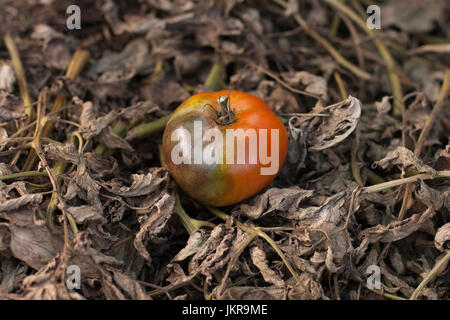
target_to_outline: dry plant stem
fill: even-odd
[[[445,73],[444,80],[438,99],[419,136],[414,152],[414,153],[418,158],[423,148],[424,143],[430,132],[433,124],[437,116],[443,108],[450,88],[450,69],[447,69]]]
[[[33,106],[33,102],[28,92],[27,84],[24,73],[23,65],[21,61],[20,56],[16,44],[12,38],[11,34],[7,33],[4,37],[4,41],[10,55],[15,72],[19,89],[20,94],[24,103],[25,108],[25,112],[28,116],[28,119],[31,120],[34,116]]]
[[[373,37],[373,42],[382,58],[386,63],[391,84],[393,95],[395,99],[394,104],[393,112],[395,116],[400,116],[404,107],[403,101],[402,100],[403,96],[401,83],[399,78],[395,71],[395,63],[389,51],[383,43],[375,38],[376,32],[373,30],[368,29],[366,23],[352,10],[343,3],[337,0],[323,0],[347,16],[357,24],[361,27],[362,30],[366,32],[369,36]]]
[[[39,176],[48,176],[48,174],[47,172],[35,171],[23,171],[21,172],[20,172],[12,174],[0,176],[0,181],[26,177]]]
[[[134,138],[140,138],[154,134],[164,129],[167,123],[170,118],[170,114],[161,118],[148,122],[139,125],[128,131],[128,135]]]
[[[450,250],[447,250],[446,255],[438,262],[435,265],[432,269],[426,276],[419,285],[414,291],[410,298],[410,300],[414,300],[418,298],[421,292],[426,285],[436,277],[438,273],[442,266],[450,260]]]
[[[319,34],[309,27],[309,26],[299,13],[295,13],[294,16],[295,19],[298,23],[308,34],[310,36],[319,43],[332,55],[336,62],[349,70],[353,73],[358,77],[364,80],[368,80],[372,77],[370,74],[353,64],[342,56],[328,41]],[[282,0],[272,0],[284,8],[288,7],[286,1]]]
[[[348,96],[347,92],[343,83],[342,79],[340,75],[336,70],[334,73],[334,77],[336,82],[338,86],[338,87],[342,100],[345,100]]]
[[[242,230],[251,234],[256,234],[268,242],[279,256],[289,271],[296,281],[297,284],[303,288],[310,299],[312,299],[312,296],[309,290],[300,280],[297,274],[292,267],[279,247],[272,238],[260,229],[256,227],[249,227],[242,223],[234,219],[233,218],[233,222]],[[207,209],[212,213],[218,217],[225,221],[229,218],[229,216],[216,208],[210,207],[208,205]]]
[[[9,137],[11,138],[20,137],[22,133],[34,126],[35,126],[36,122],[36,120],[33,120],[33,121],[24,126],[20,128],[14,133]],[[47,117],[51,115],[55,115],[60,112],[69,108],[65,107],[53,112],[49,112],[47,115]],[[43,137],[40,139],[47,139],[47,137]],[[44,141],[46,140],[41,140]]]
[[[339,27],[340,22],[340,18],[339,14],[336,13],[333,18],[332,23],[330,29],[330,36],[334,37],[336,34]],[[340,0],[341,2],[345,2],[345,0]]]
[[[206,87],[212,90],[218,90],[224,84],[223,81],[225,74],[225,68],[222,64],[218,63],[214,63],[209,73],[206,81],[205,84]]]
[[[375,293],[383,296],[390,299],[395,300],[408,300],[408,299],[391,294],[384,292],[380,291],[382,290],[370,289],[366,287],[369,290]]]
[[[43,112],[47,103],[47,89],[43,89],[40,94],[37,106],[36,119],[36,125],[35,130],[31,144],[32,147],[39,158],[48,174],[51,183],[53,188],[53,192],[57,194],[58,200],[63,203],[63,200],[60,195],[58,189],[58,182],[52,170],[49,166],[43,154],[41,144],[41,140],[42,126],[45,122],[41,121],[43,116]],[[68,247],[68,234],[66,228],[66,221],[69,221],[70,224],[74,233],[78,231],[73,217],[68,213],[64,210],[62,210],[64,217],[64,242],[63,255],[66,256],[67,252],[66,251]]]
[[[450,178],[450,171],[437,171],[435,175],[427,173],[420,174],[413,176],[405,178],[390,181],[371,186],[363,188],[363,193],[369,193],[378,192],[395,187],[405,184],[417,181],[420,179],[425,180],[429,179],[444,178]]]
[[[188,233],[191,234],[202,227],[207,227],[214,228],[215,226],[214,224],[206,221],[199,220],[189,217],[181,205],[179,195],[176,191],[175,196],[175,204],[174,211],[178,216],[183,225]]]
[[[420,157],[424,144],[424,143],[430,132],[433,124],[438,114],[440,113],[444,106],[450,86],[450,69],[447,69],[445,73],[444,80],[438,99],[420,134],[414,150],[414,156]],[[407,211],[412,203],[411,195],[412,191],[412,187],[410,184],[406,184],[405,190],[401,208],[398,216],[398,220],[402,220]]]
[[[355,139],[352,145],[351,154],[351,168],[353,176],[355,180],[360,187],[364,187],[364,184],[361,177],[360,173],[360,169],[357,164],[356,159],[356,153],[358,142],[357,144],[357,139],[355,136]]]
[[[54,225],[53,219],[55,210],[56,212],[58,199],[56,191],[52,195],[46,211],[46,224],[52,229]],[[65,172],[67,167],[67,162],[59,161],[52,169],[52,170],[57,178],[57,190],[59,191],[61,187],[62,179],[58,176]],[[67,143],[75,138],[78,140],[78,153],[81,154],[82,150],[83,142],[82,138],[78,131],[71,134],[71,139],[66,142]],[[75,222],[69,218],[69,222],[70,222],[74,231],[77,231],[78,229]]]
[[[338,275],[336,272],[333,277],[333,279],[335,291],[336,298],[337,300],[341,300],[339,290]]]
[[[386,181],[371,170],[367,168],[364,168],[364,172],[366,173],[367,179],[368,182],[373,185],[382,183],[386,182]]]
[[[88,51],[79,49],[73,55],[66,72],[66,77],[73,80],[77,77],[85,65],[90,56]],[[47,122],[47,118],[43,117],[41,121],[45,122],[39,125],[42,127],[41,137],[48,137],[51,133],[53,126],[51,122]],[[36,154],[30,150],[30,152],[24,164],[23,169],[25,171],[31,170],[34,164],[37,159]],[[58,95],[54,103],[52,108],[52,112],[55,112],[59,110],[64,107],[66,101],[66,97],[62,95]]]
[[[7,33],[4,38],[5,46],[6,46],[11,58],[13,66],[15,72],[20,94],[24,104],[25,108],[25,113],[28,117],[26,122],[30,122],[35,116],[33,106],[34,104],[28,92],[27,84],[24,71],[22,62],[16,44],[11,35],[12,34]],[[22,154],[22,150],[19,150],[15,155],[12,161],[14,164],[18,161]]]

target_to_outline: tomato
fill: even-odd
[[[260,98],[243,92],[226,90],[217,92],[196,94],[185,101],[174,111],[166,126],[163,137],[163,156],[170,174],[185,193],[204,204],[217,207],[235,204],[256,194],[269,185],[281,169],[286,157],[288,145],[288,135],[282,122]]]

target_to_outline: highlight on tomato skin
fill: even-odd
[[[168,122],[163,135],[163,155],[170,174],[184,192],[201,203],[211,206],[218,207],[236,204],[258,193],[271,183],[281,169],[286,158],[288,145],[288,135],[282,122],[260,98],[244,92],[223,90],[218,92],[196,94],[184,101],[174,112]]]

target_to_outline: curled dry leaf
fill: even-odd
[[[177,262],[182,261],[186,259],[194,254],[199,251],[202,246],[207,240],[209,238],[209,234],[204,230],[202,229],[198,229],[190,235],[185,247],[180,251],[177,254],[172,260],[172,261]]]
[[[82,104],[82,110],[80,118],[80,125],[79,131],[82,135],[84,139],[88,140],[98,135],[113,121],[117,119],[118,115],[116,111],[110,111],[107,115],[96,118],[96,107],[93,103],[89,101],[85,102],[80,101],[76,104]]]
[[[433,167],[437,170],[450,170],[450,145],[446,145],[444,149],[438,151],[435,156],[434,166]]]
[[[164,232],[168,221],[172,216],[175,203],[175,199],[168,194],[163,194],[163,196],[152,206],[147,214],[143,215],[139,218],[140,228],[139,232],[135,235],[134,245],[140,255],[145,259],[150,262],[151,260],[150,252],[147,248],[148,245],[155,247],[157,245],[161,246],[161,243],[165,240],[167,241],[164,236]]]
[[[259,270],[262,276],[266,282],[271,283],[276,287],[283,287],[285,286],[284,282],[278,274],[268,266],[266,255],[263,249],[258,245],[254,245],[250,250],[250,255],[253,263]]]
[[[350,235],[346,227],[346,222],[349,218],[359,207],[359,200],[357,196],[352,199],[351,195],[341,192],[326,199],[324,203],[319,207],[302,208],[291,215],[292,218],[299,221],[299,228],[304,228],[316,234],[317,240],[324,236],[327,238],[327,253],[325,263],[328,269],[332,272],[336,272],[344,267],[344,259],[355,250],[352,245]],[[349,212],[350,207],[352,211]]]
[[[422,173],[426,173],[435,174],[435,170],[429,166],[424,164],[421,160],[416,157],[412,151],[402,146],[398,146],[395,150],[390,151],[383,159],[374,162],[373,167],[378,166],[384,169],[391,169],[395,165],[402,166],[405,168],[413,168]]]
[[[286,90],[281,87],[277,87],[272,91],[270,96],[265,99],[269,107],[275,112],[282,112],[291,113],[300,112],[300,108],[295,97]]]
[[[10,61],[0,61],[0,176],[21,173],[18,179],[3,178],[0,182],[0,299],[140,299],[155,298],[201,299],[211,292],[212,299],[334,299],[338,290],[341,299],[387,298],[359,286],[367,280],[367,267],[384,260],[383,276],[393,287],[382,286],[382,291],[407,298],[449,248],[447,210],[450,202],[448,183],[442,178],[416,182],[404,220],[396,221],[401,201],[398,188],[360,195],[355,164],[365,185],[398,179],[399,170],[413,169],[433,174],[435,170],[450,170],[448,135],[450,125],[449,108],[444,108],[436,118],[424,145],[427,150],[418,157],[404,147],[417,140],[444,86],[446,54],[411,48],[428,36],[447,34],[441,2],[419,12],[412,6],[400,14],[403,4],[387,0],[382,21],[402,29],[382,28],[382,38],[403,45],[410,56],[391,51],[404,91],[393,93],[388,71],[379,59],[364,59],[364,53],[374,49],[372,41],[363,41],[350,29],[354,41],[349,41],[345,28],[338,28],[332,40],[334,48],[345,60],[336,59],[310,32],[325,33],[330,30],[325,18],[335,16],[335,9],[316,0],[307,5],[297,0],[287,1],[287,8],[271,2],[241,1],[146,0],[130,6],[125,1],[105,0],[99,5],[86,1],[81,34],[66,32],[55,23],[55,1],[0,1],[0,21],[17,45],[30,98],[36,100],[45,86],[50,86],[45,115],[54,128],[48,138],[57,141],[70,141],[75,129],[83,136],[82,153],[76,144],[41,143],[50,166],[62,161],[69,165],[59,177],[58,209],[54,213],[54,232],[48,229],[43,218],[53,193],[48,177],[32,174],[43,166],[35,160],[23,175],[35,123],[25,114],[23,95]],[[159,167],[156,143],[160,133],[145,141],[136,139],[133,126],[165,116],[193,93],[231,88],[262,97],[276,113],[311,113],[287,118],[290,135],[289,151],[283,170],[269,187],[245,202],[223,209],[231,217],[223,224],[195,202],[182,202],[191,217],[203,220],[215,219],[216,228],[195,230],[188,238],[175,213],[169,173]],[[297,283],[271,246],[257,238],[248,244],[250,234],[233,224],[235,220],[266,232],[275,242],[312,296]],[[448,299],[444,271],[438,270],[438,278],[421,291],[427,299]],[[89,51],[90,57],[82,67],[75,58],[67,74],[81,67],[76,78],[61,75],[76,47]],[[67,265],[78,265],[81,270],[81,290],[68,291],[65,283]],[[347,60],[373,74],[375,82],[352,81],[354,70],[337,67]],[[325,108],[329,100],[338,101],[342,88],[334,72],[340,73],[345,91],[356,92],[365,101],[363,114],[361,102],[353,97]],[[70,213],[78,227],[76,235],[68,224],[68,247],[64,249],[63,216]],[[58,94],[69,100],[59,112],[49,112]],[[435,257],[427,241],[416,250],[409,249],[424,239],[432,239],[441,256]],[[320,101],[283,87],[276,75],[290,87],[319,95]],[[405,103],[404,117],[393,116],[392,101]],[[293,15],[298,8],[312,30],[304,30]],[[207,79],[213,80],[218,63],[225,69],[209,89],[205,85]],[[373,243],[398,241],[381,254]],[[119,121],[126,126],[126,138],[112,130]],[[99,143],[118,152],[95,154]],[[37,11],[40,24],[34,19],[23,19],[23,13]],[[10,59],[9,46],[0,46],[0,57]],[[356,146],[348,141],[358,126]],[[407,30],[429,30],[428,34],[416,34]],[[376,161],[376,171],[366,168]],[[152,290],[150,286],[163,286],[162,290]],[[194,289],[206,285],[206,292]],[[226,275],[222,282],[215,276]]]
[[[217,271],[228,265],[232,257],[238,252],[240,248],[251,235],[239,229],[220,224],[211,231],[208,238],[194,254],[191,259],[188,266],[189,274],[202,274],[206,276],[206,281],[210,282],[212,278],[212,274]],[[187,257],[187,253],[191,253],[186,251],[177,257],[179,259],[184,256]],[[195,239],[193,239],[191,243],[191,245]]]
[[[15,210],[27,205],[36,205],[41,203],[43,198],[43,195],[39,193],[35,193],[37,194],[27,194],[20,197],[7,200],[3,201],[0,205],[0,212],[5,212]]]
[[[26,275],[28,267],[24,264],[22,262],[16,261],[5,256],[0,258],[0,271],[1,275],[0,290],[0,297],[4,294],[8,294],[12,292],[17,288],[18,288],[21,281]],[[4,299],[8,299],[5,296]]]
[[[361,115],[361,106],[360,101],[356,98],[350,96],[345,100],[332,106],[328,111],[329,116],[325,117],[320,117],[319,124],[314,124],[314,129],[305,124],[305,128],[304,132],[308,132],[308,137],[307,139],[310,151],[320,151],[332,147],[346,139],[355,129]]]
[[[68,143],[64,145],[59,145],[52,143],[47,144],[42,146],[46,158],[58,161],[62,161],[77,164],[80,162],[80,157],[76,148],[73,143]]]
[[[435,246],[438,250],[443,251],[447,250],[449,246],[448,247],[447,241],[450,241],[450,223],[446,223],[446,224],[440,227],[437,232],[435,236],[434,243],[435,241]]]
[[[107,268],[105,269],[101,269],[102,277],[101,275],[102,289],[106,298],[109,300],[151,300],[139,282],[116,270],[111,268]]]
[[[103,183],[103,187],[107,188],[108,191],[114,194],[119,195],[123,197],[136,197],[150,194],[166,186],[168,178],[168,173],[166,169],[160,168],[151,168],[147,173],[143,174],[132,174],[130,178],[131,182],[131,186],[124,186],[120,181],[116,180],[112,180],[106,183]]]
[[[233,212],[234,215],[244,215],[252,219],[257,219],[274,212],[279,212],[286,213],[295,212],[301,203],[303,201],[311,197],[315,191],[311,190],[304,190],[296,186],[286,188],[270,188],[263,193],[254,197],[249,204],[245,203],[238,205],[236,209]]]
[[[408,218],[400,221],[396,221],[392,222],[385,226],[383,225],[378,225],[374,227],[365,229],[360,232],[358,236],[360,240],[368,238],[371,244],[379,241],[384,242],[392,242],[400,240],[408,236],[419,229],[426,221],[434,216],[436,212],[433,208],[429,207],[426,211],[421,214],[415,214]]]
[[[119,113],[120,117],[126,119],[126,120],[130,120],[144,117],[145,115],[153,113],[159,110],[159,108],[155,103],[148,101],[140,101],[133,105],[126,108],[121,109]]]
[[[416,193],[416,197],[423,203],[427,206],[432,208],[437,211],[441,209],[447,202],[450,197],[450,189],[444,192],[440,192],[430,187],[422,180],[420,182],[420,189]]]
[[[99,183],[92,178],[89,173],[83,161],[78,166],[76,171],[71,174],[71,177],[64,195],[64,199],[69,200],[75,199],[77,197],[80,199],[85,201],[96,210],[103,213],[102,205],[99,197],[99,193],[100,187]],[[64,207],[66,204],[59,204]]]

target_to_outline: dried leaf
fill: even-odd
[[[147,248],[148,245],[161,246],[161,243],[164,239],[163,232],[164,232],[168,221],[172,216],[175,203],[175,199],[171,196],[167,194],[163,194],[159,200],[151,207],[147,214],[144,215],[139,218],[140,228],[139,232],[135,235],[134,245],[136,249],[143,258],[150,262],[151,260],[150,252]]]
[[[419,200],[427,206],[432,208],[437,211],[441,209],[450,197],[450,190],[444,192],[440,192],[430,187],[422,180],[420,182],[420,189],[416,192],[416,196],[418,200]]]
[[[305,71],[300,71],[296,72],[286,72],[281,74],[282,78],[291,86],[298,89],[299,84],[305,85],[304,91],[315,94],[321,97],[325,104],[328,100],[328,96],[327,81],[323,77],[317,76]],[[359,114],[357,117],[359,118]]]
[[[350,95],[347,99],[329,109],[330,116],[322,118],[321,122],[318,127],[313,130],[309,128],[303,132],[308,132],[308,136],[307,140],[309,145],[310,145],[309,150],[314,151],[320,151],[332,147],[346,139],[355,129],[361,114],[361,105],[359,100],[351,96]]]
[[[42,145],[45,157],[52,160],[68,162],[75,164],[77,164],[81,161],[77,149],[73,143],[68,143],[62,146],[52,143],[48,143],[50,144]]]
[[[450,223],[446,223],[446,224],[440,227],[437,232],[434,239],[435,245],[436,248],[441,251],[445,251],[448,247],[449,246],[445,243],[450,240]]]
[[[433,208],[428,208],[424,213],[420,214],[415,214],[408,218],[401,221],[396,221],[392,222],[385,226],[384,225],[380,225],[370,228],[365,229],[359,233],[358,238],[361,240],[367,237],[372,244],[379,241],[384,242],[392,242],[400,240],[408,236],[419,229],[424,222],[434,216],[436,212]]]
[[[7,200],[3,201],[4,202],[0,204],[0,212],[5,212],[19,209],[20,208],[27,205],[36,205],[41,203],[43,198],[43,195],[39,193],[35,193],[37,194],[27,194],[20,197]]]
[[[266,282],[271,283],[276,287],[285,287],[284,282],[276,272],[271,269],[268,265],[266,255],[263,249],[258,246],[253,246],[250,250],[250,255],[252,259],[253,264],[259,269],[262,276]]]
[[[429,166],[424,164],[421,160],[416,157],[412,151],[404,147],[400,146],[394,150],[390,152],[382,159],[374,162],[373,166],[378,166],[384,169],[391,169],[395,165],[400,165],[406,168],[414,168],[420,172],[425,173],[435,174],[435,170]]]
[[[205,230],[201,229],[199,229],[192,233],[189,238],[187,242],[185,247],[180,251],[177,254],[172,260],[172,261],[177,262],[182,261],[186,259],[194,254],[199,251],[202,246],[207,240],[209,236],[209,235]]]
[[[167,183],[168,179],[168,173],[166,169],[160,168],[152,168],[145,174],[131,174],[131,186],[124,186],[121,182],[117,180],[113,180],[107,183],[104,183],[103,186],[111,193],[125,197],[136,197],[140,196],[147,195],[159,189],[164,188]]]
[[[234,215],[244,215],[252,219],[257,219],[273,212],[294,212],[300,206],[301,202],[311,197],[315,193],[311,190],[304,190],[296,186],[281,189],[277,188],[272,188],[253,198],[249,204],[244,203],[235,208],[233,212]]]
[[[37,270],[48,264],[62,249],[63,243],[61,230],[55,228],[52,234],[46,226],[36,226],[22,227],[11,224],[9,225],[5,225],[9,231],[10,235],[9,247],[13,256],[18,259],[25,262],[31,267]]]

